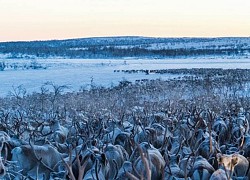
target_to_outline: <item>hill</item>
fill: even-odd
[[[0,54],[2,58],[70,58],[74,59],[79,58],[98,58],[102,59],[109,58],[170,58],[195,57],[222,56],[226,58],[231,57],[248,57],[250,54],[250,37],[235,37],[213,38],[157,38],[133,36],[125,36],[123,37],[108,37],[86,38],[60,40],[38,41],[7,42],[0,42]]]

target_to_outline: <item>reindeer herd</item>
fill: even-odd
[[[192,91],[195,84],[183,86],[183,82],[175,82],[174,87],[170,91],[166,91],[174,85],[170,82],[164,82],[158,80],[139,84],[133,84],[127,83],[111,89],[99,88],[72,93],[61,93],[61,87],[54,85],[54,92],[48,92],[43,88],[41,93],[36,93],[29,95],[15,92],[11,97],[0,99],[1,106],[0,111],[0,149],[1,153],[0,164],[0,179],[43,179],[47,180],[58,179],[87,180],[94,179],[98,180],[107,179],[121,180],[126,179],[165,179],[199,179],[204,180],[209,179],[213,180],[220,179],[250,179],[250,134],[249,130],[250,112],[249,97],[226,97],[216,96],[217,90],[213,92],[201,91],[204,92],[188,98],[184,92],[182,97],[175,95],[185,91],[179,87],[191,88],[185,93]]]

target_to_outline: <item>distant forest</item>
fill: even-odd
[[[80,39],[58,40],[42,41],[4,42],[0,43],[0,54],[7,55],[7,58],[27,58],[31,57],[36,58],[60,57],[65,58],[123,58],[127,57],[138,58],[174,58],[195,56],[243,56],[250,57],[250,38],[157,38],[135,37],[111,37],[109,38],[84,38]]]

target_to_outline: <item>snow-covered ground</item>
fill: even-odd
[[[79,59],[38,59],[35,61],[47,69],[39,69],[35,70],[31,69],[19,69],[15,70],[10,68],[0,72],[0,96],[5,96],[17,86],[22,85],[30,93],[34,91],[39,91],[41,86],[48,81],[60,85],[67,85],[70,87],[70,91],[77,91],[82,87],[88,87],[92,81],[95,85],[109,87],[107,86],[117,85],[120,81],[125,80],[133,82],[139,79],[155,79],[159,78],[164,79],[175,78],[178,75],[164,74],[153,74],[145,75],[144,73],[130,74],[119,72],[114,72],[114,70],[137,70],[146,69],[150,70],[163,69],[196,68],[213,68],[236,69],[234,68],[250,69],[250,59],[173,59],[159,60],[151,59],[153,60],[127,59],[117,59],[107,60],[103,59],[99,60]],[[17,63],[21,66],[23,64],[28,64],[33,60],[13,59],[0,59],[0,62],[4,62],[9,65],[12,64]]]

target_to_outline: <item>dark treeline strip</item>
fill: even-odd
[[[41,41],[21,42],[10,42],[0,43],[0,53],[7,54],[11,54],[10,58],[22,57],[22,55],[30,55],[43,58],[51,57],[80,58],[111,58],[134,57],[145,58],[149,57],[158,58],[175,58],[189,56],[212,56],[216,55],[221,56],[236,56],[249,54],[250,50],[249,45],[245,42],[249,42],[248,38],[154,38],[132,37],[116,37],[112,38],[90,38],[66,40]],[[158,48],[154,45],[161,47],[166,45],[167,48]],[[194,47],[191,47],[193,43]]]
[[[55,57],[59,56],[67,58],[114,58],[131,57],[148,58],[146,57],[161,58],[172,58],[196,56],[242,56],[245,54],[250,52],[250,49],[226,49],[222,50],[218,49],[171,49],[153,50],[140,48],[134,47],[136,48],[121,49],[113,47],[99,47],[93,46],[95,47],[90,47],[84,50],[72,50],[65,47],[24,47],[2,48],[0,46],[0,52],[5,54],[10,53],[12,54],[12,58],[17,58],[20,54],[31,55],[42,58],[51,57]]]

